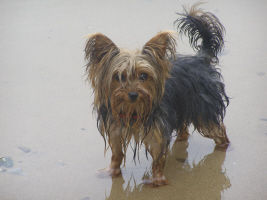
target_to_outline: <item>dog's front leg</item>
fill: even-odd
[[[121,174],[120,166],[122,162],[123,158],[122,146],[121,141],[121,130],[119,125],[115,124],[111,126],[111,127],[109,135],[109,144],[111,148],[112,152],[111,162],[109,167],[108,170],[111,176],[115,177]]]
[[[152,180],[149,181],[154,185],[152,186],[157,186],[166,185],[167,183],[166,177],[165,177],[163,173],[166,160],[166,154],[167,144],[162,138],[160,134],[156,132],[150,132],[147,136],[144,141],[146,148],[152,157],[153,161],[152,164],[152,173],[153,175]]]

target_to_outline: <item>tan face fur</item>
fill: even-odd
[[[144,123],[152,110],[153,106],[158,105],[164,93],[165,81],[169,74],[170,66],[169,59],[175,56],[175,40],[173,34],[167,31],[159,33],[145,44],[142,50],[133,52],[120,49],[107,37],[100,33],[89,36],[85,50],[85,57],[88,61],[87,68],[88,77],[92,85],[95,94],[94,105],[97,110],[100,106],[105,105],[107,109],[111,109],[112,117],[118,121],[122,121],[126,126],[134,124]]]

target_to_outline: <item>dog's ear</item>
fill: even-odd
[[[88,61],[86,71],[88,73],[88,77],[91,81],[93,87],[95,87],[95,77],[103,70],[102,68],[116,55],[120,52],[119,48],[107,37],[104,35],[100,33],[95,33],[97,34],[90,35],[87,41],[85,48],[85,59]]]
[[[169,76],[169,72],[171,67],[170,63],[171,59],[174,59],[176,51],[176,42],[174,32],[169,31],[165,31],[159,33],[147,42],[144,46],[141,53],[145,56],[148,61],[152,64],[155,70],[158,77],[157,80],[158,80],[158,84],[156,84],[157,96],[158,96],[156,102],[160,102],[160,100],[162,97],[164,93],[165,81],[168,76]]]
[[[153,59],[156,59],[157,62],[161,61],[168,60],[175,57],[176,47],[175,33],[170,31],[164,31],[159,33],[147,42],[144,46],[142,50],[142,54],[149,56]]]
[[[91,35],[87,41],[85,49],[85,58],[94,64],[100,63],[105,57],[112,57],[114,54],[119,53],[119,49],[109,38],[104,35],[100,33],[96,33],[96,34]]]

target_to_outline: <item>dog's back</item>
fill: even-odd
[[[201,130],[203,126],[208,126],[211,124],[220,124],[223,120],[225,112],[225,109],[229,102],[229,98],[227,97],[219,70],[215,67],[219,61],[217,55],[222,49],[224,44],[223,36],[224,28],[217,18],[212,13],[200,11],[194,7],[184,13],[182,17],[176,20],[178,32],[187,35],[191,46],[199,52],[194,56],[187,56],[177,55],[176,59],[172,62],[172,69],[170,74],[170,78],[166,81],[165,92],[162,103],[162,105],[167,112],[168,121],[173,129],[181,129],[181,127],[189,125],[191,122],[199,130]]]

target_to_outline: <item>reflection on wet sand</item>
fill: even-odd
[[[112,187],[109,195],[105,200],[124,199],[195,199],[221,199],[223,191],[231,187],[231,183],[223,167],[223,165],[225,158],[226,152],[214,150],[197,163],[189,163],[188,159],[190,152],[187,151],[188,142],[178,142],[173,145],[168,157],[165,170],[166,175],[169,181],[169,185],[159,188],[152,188],[146,185],[140,184],[131,184],[132,180],[135,183],[134,177],[131,177],[125,184],[125,180],[121,177],[112,179]]]

